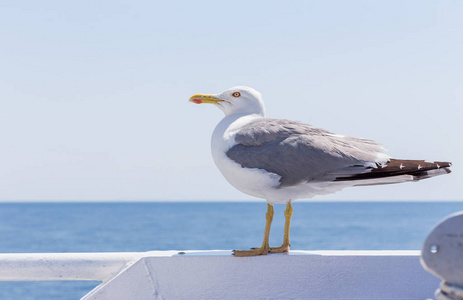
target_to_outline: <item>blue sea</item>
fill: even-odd
[[[266,202],[247,203],[227,202],[163,203],[0,203],[0,253],[48,252],[84,252],[173,250],[246,249],[261,244],[265,222]],[[429,232],[441,219],[452,213],[463,210],[463,202],[297,202],[293,204],[294,211],[291,229],[291,249],[316,250],[419,250]],[[100,282],[81,282],[0,282],[0,299],[79,299]],[[281,244],[284,224],[284,205],[275,205],[275,214],[271,234],[271,246]]]

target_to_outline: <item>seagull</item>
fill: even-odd
[[[383,146],[376,141],[337,134],[299,122],[283,119],[265,118],[265,109],[261,94],[250,87],[238,86],[226,90],[218,94],[195,94],[188,101],[198,104],[207,103],[215,105],[224,112],[225,116],[218,124],[212,134],[211,148],[214,162],[227,181],[238,190],[252,196],[265,199],[267,203],[266,222],[262,247],[248,250],[233,250],[235,256],[253,256],[287,252],[290,248],[289,236],[291,219],[293,211],[292,201],[335,192],[347,187],[398,183],[416,181],[438,175],[450,173],[451,162],[427,162],[423,160],[411,160],[393,159],[385,153]],[[274,213],[273,204],[286,204],[283,244],[279,247],[269,247],[269,235]]]

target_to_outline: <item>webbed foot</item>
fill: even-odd
[[[246,257],[253,256],[266,255],[270,252],[268,247],[262,247],[260,248],[253,248],[250,250],[233,250],[233,255],[237,257]]]

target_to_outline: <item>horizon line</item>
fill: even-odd
[[[45,200],[0,200],[0,204],[5,203],[13,204],[16,203],[25,203],[23,204],[32,203],[256,203],[267,202],[263,199],[254,199],[250,200],[240,199],[228,199],[224,200],[218,199],[193,199],[189,200],[181,199],[148,199],[150,200],[143,199],[129,200],[125,199],[85,200],[78,200],[74,199],[70,200]],[[441,200],[437,199],[378,199],[371,200],[361,199],[345,199],[341,200],[337,199],[319,200],[313,199],[301,199],[293,202],[300,203],[337,203],[339,202],[344,203],[366,202],[364,203],[373,202],[438,202],[447,203],[449,202],[454,203],[463,202],[463,199],[445,199]]]

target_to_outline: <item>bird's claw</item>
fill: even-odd
[[[240,257],[247,257],[252,256],[267,255],[269,252],[269,247],[263,247],[259,248],[253,248],[250,250],[233,250],[232,252],[233,256]]]
[[[273,247],[269,249],[269,253],[282,253],[289,252],[290,248],[289,244],[288,246],[274,247]]]

